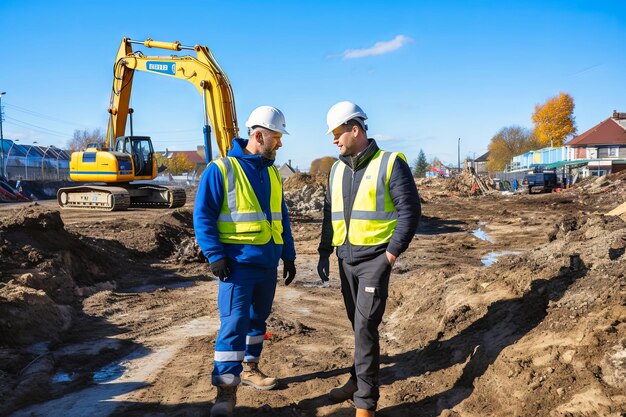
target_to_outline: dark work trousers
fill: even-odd
[[[375,258],[352,265],[339,258],[339,267],[342,292],[347,314],[354,330],[355,345],[354,362],[350,372],[352,378],[357,381],[358,389],[353,398],[356,408],[375,411],[379,397],[379,373],[380,357],[379,334],[378,327],[382,320],[386,304],[391,266],[384,252]]]

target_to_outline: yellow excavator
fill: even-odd
[[[133,77],[136,70],[182,79],[191,82],[202,95],[204,110],[204,139],[206,162],[210,161],[212,155],[210,134],[212,124],[220,155],[225,156],[238,132],[238,128],[233,94],[231,84],[207,46],[196,45],[192,47],[182,45],[178,42],[164,42],[148,39],[142,42],[124,38],[119,48],[114,67],[114,77],[110,103],[106,143],[102,149],[96,145],[88,145],[84,151],[72,153],[70,164],[70,179],[87,184],[59,189],[57,199],[60,207],[113,211],[126,209],[130,207],[169,208],[179,207],[185,204],[186,197],[184,188],[167,186],[146,182],[155,179],[158,173],[156,156],[149,136],[132,136],[132,110],[129,106]],[[145,56],[141,51],[132,51],[132,44],[141,44],[148,48],[156,48],[175,51],[194,50],[196,55]],[[131,128],[131,136],[124,136],[129,115]]]

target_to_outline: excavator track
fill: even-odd
[[[129,191],[121,187],[99,186],[79,186],[58,189],[57,198],[60,207],[64,209],[83,209],[107,211],[117,211],[126,210],[131,204],[131,197]]]
[[[130,208],[173,208],[182,207],[186,202],[186,191],[182,188],[149,184],[141,185],[130,184],[124,187],[104,186],[82,186],[62,188],[57,192],[57,199],[60,207],[66,209],[79,209],[109,211],[121,211]]]
[[[129,189],[131,196],[130,208],[173,208],[182,207],[186,202],[186,193],[183,188],[157,185],[133,185]]]

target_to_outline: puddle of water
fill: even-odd
[[[497,258],[504,255],[515,255],[519,254],[519,252],[509,251],[505,251],[501,252],[491,252],[481,259],[481,263],[482,262],[484,266],[489,266],[497,262]]]
[[[123,292],[142,293],[150,293],[160,289],[172,289],[185,288],[190,287],[195,285],[197,283],[194,281],[184,281],[168,284],[163,284],[159,285],[151,284],[138,287],[131,288]]]
[[[69,373],[63,372],[58,372],[53,376],[52,381],[54,383],[58,383],[71,382],[72,380],[71,376]]]
[[[115,380],[121,377],[126,371],[132,362],[134,360],[141,357],[146,356],[147,352],[145,349],[138,349],[138,350],[119,360],[104,366],[93,374],[92,380],[97,383],[107,383]]]
[[[493,243],[493,241],[490,237],[487,232],[486,232],[481,228],[479,226],[479,228],[473,231],[472,232],[473,235],[479,239],[487,241]]]
[[[103,383],[110,382],[117,379],[123,375],[125,368],[121,363],[114,363],[105,366],[98,371],[93,374],[93,381],[97,383]]]

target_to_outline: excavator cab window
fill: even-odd
[[[151,141],[149,137],[130,137],[133,151],[132,150],[133,159],[135,162],[135,175],[138,176],[152,175],[152,166],[153,150]]]
[[[116,142],[115,151],[129,154],[132,156],[135,172],[135,176],[143,176],[152,175],[152,160],[154,152],[150,138],[142,136],[127,136],[118,138]]]
[[[132,153],[130,147],[130,138],[128,137],[121,137],[117,139],[115,149],[113,149],[117,152],[127,153],[131,154]]]

